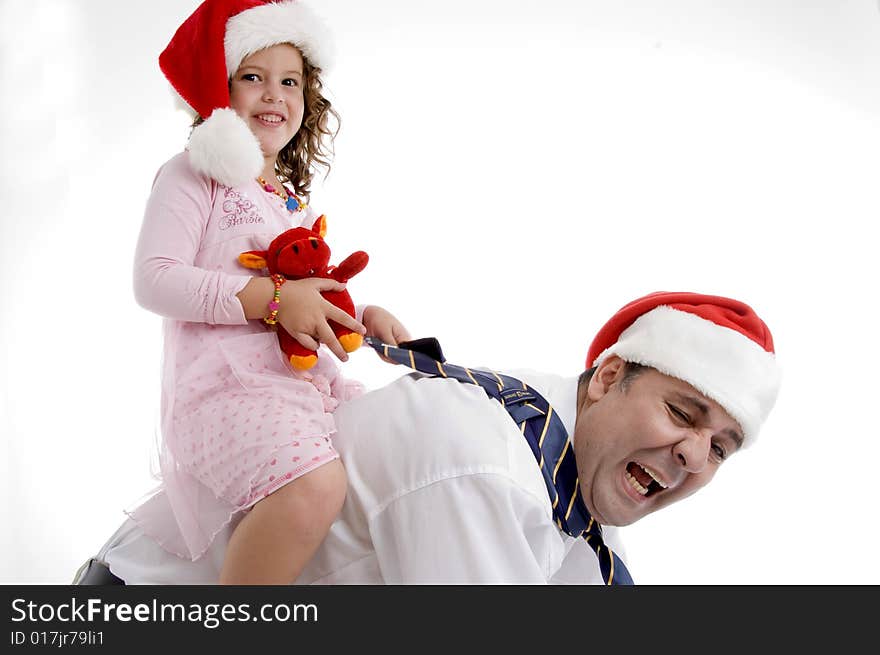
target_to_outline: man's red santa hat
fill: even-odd
[[[247,55],[284,42],[296,46],[311,65],[326,71],[332,63],[333,49],[330,33],[322,21],[305,5],[297,0],[270,1],[264,0],[205,0],[179,28],[159,58],[160,67],[178,95],[206,121],[194,129],[187,147],[191,164],[196,170],[227,186],[237,186],[257,177],[263,171],[264,159],[259,142],[243,120],[230,107],[229,81]]]
[[[635,300],[623,307],[604,325],[591,344],[587,358],[587,367],[597,366],[609,356],[616,355],[623,360],[652,367],[663,373],[686,382],[705,395],[719,403],[740,425],[744,434],[744,446],[753,443],[778,394],[781,375],[776,360],[772,336],[767,326],[747,304],[728,298],[685,292],[657,292]]]

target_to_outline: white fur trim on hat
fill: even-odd
[[[232,109],[216,109],[207,120],[193,130],[187,148],[190,154],[190,162],[195,170],[229,187],[238,186],[257,178],[262,172],[265,162],[259,141],[241,117]]]
[[[744,434],[744,447],[753,443],[761,426],[775,403],[780,384],[781,375],[774,355],[741,333],[690,313],[661,305],[639,317],[620,336],[616,343],[598,356],[593,365],[597,366],[610,355],[616,355],[626,361],[650,366],[663,373],[687,382],[699,391],[720,404],[740,425]]]
[[[326,72],[332,66],[333,50],[332,34],[321,19],[310,9],[300,2],[289,1],[262,5],[242,12],[227,21],[224,45],[228,77],[232,77],[244,59],[255,52],[282,43],[291,43],[300,49],[303,55],[310,63]]]

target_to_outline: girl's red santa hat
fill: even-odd
[[[684,381],[723,407],[740,425],[744,434],[744,446],[754,443],[761,425],[774,405],[779,390],[781,373],[776,361],[772,336],[767,326],[747,304],[728,298],[685,292],[657,292],[635,300],[622,308],[603,326],[590,346],[586,367],[597,366],[609,356],[616,355],[623,360],[652,367],[663,373]]]
[[[306,5],[296,0],[271,1],[263,0],[205,0],[179,28],[159,58],[160,68],[181,98],[206,121],[193,130],[187,148],[192,166],[198,171],[227,186],[236,186],[256,178],[263,170],[264,160],[259,142],[243,120],[230,107],[229,80],[246,57],[260,50],[282,43],[295,45],[311,65],[326,71],[332,63],[333,49],[330,33],[326,26]]]

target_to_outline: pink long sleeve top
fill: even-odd
[[[231,189],[193,171],[185,151],[170,160],[159,169],[147,206],[135,256],[134,289],[138,303],[165,318],[161,410],[162,443],[160,457],[162,483],[174,514],[172,522],[148,499],[130,514],[148,534],[170,552],[196,560],[208,547],[215,536],[233,517],[282,485],[337,457],[330,438],[335,429],[332,413],[338,403],[360,393],[360,384],[345,381],[330,354],[323,350],[315,367],[307,372],[295,372],[279,349],[277,335],[260,320],[247,320],[237,296],[255,273],[237,263],[240,252],[265,249],[274,237],[288,228],[312,223],[317,215],[308,207],[291,214],[279,196],[266,192],[257,181]]]

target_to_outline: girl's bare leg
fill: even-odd
[[[336,459],[292,481],[255,504],[235,529],[228,544],[219,582],[228,585],[249,585],[290,584],[296,579],[323,540],[342,506],[345,497],[346,477],[342,463]]]

